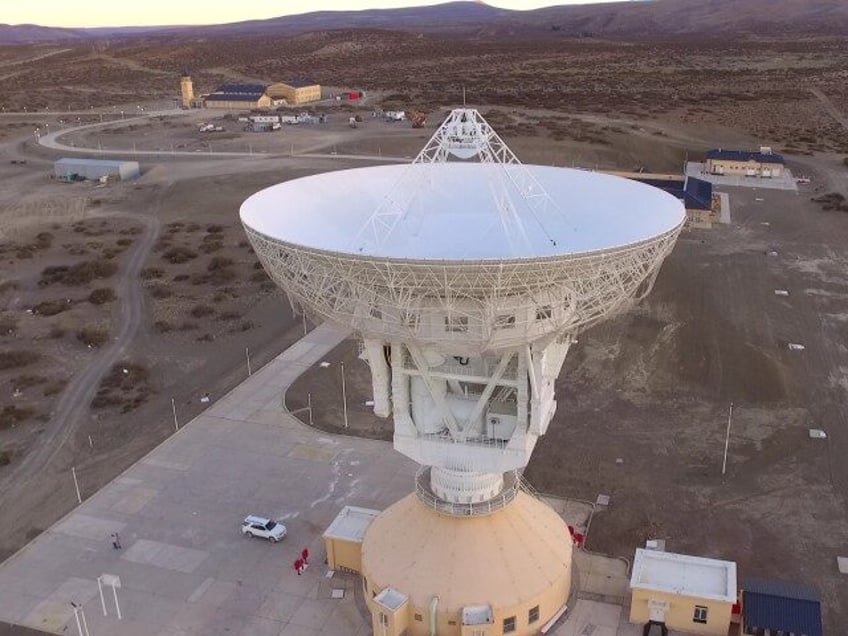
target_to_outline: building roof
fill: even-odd
[[[754,161],[762,163],[785,164],[784,158],[781,154],[772,152],[768,153],[738,150],[713,149],[706,152],[706,159],[720,160],[741,161],[741,162]]]
[[[439,591],[439,612],[460,614],[463,608],[486,602],[496,611],[548,593],[553,586],[568,593],[568,583],[571,579],[572,545],[565,523],[548,505],[520,491],[513,501],[495,513],[478,517],[456,517],[442,514],[422,503],[415,494],[410,494],[384,511],[373,522],[362,545],[362,573],[378,590],[387,585],[408,595],[412,607],[427,607],[435,590]]]
[[[117,168],[123,166],[133,166],[138,167],[138,162],[132,161],[113,160],[105,159],[79,158],[66,158],[57,159],[54,165],[59,166],[71,165],[82,166],[114,167]]]
[[[209,101],[232,101],[257,102],[265,93],[214,93],[207,96],[205,99]]]
[[[814,589],[807,585],[782,581],[747,578],[742,584],[743,594],[743,604],[742,609],[744,625],[752,627],[802,634],[806,636],[822,636],[823,631],[819,596]]]
[[[690,177],[685,179],[671,178],[640,178],[637,173],[629,178],[660,189],[682,201],[687,209],[711,210],[712,205],[712,184],[707,181]]]
[[[408,596],[390,587],[386,587],[373,599],[379,604],[391,610],[396,610],[404,604],[408,600]]]
[[[533,209],[516,185],[506,177],[502,193],[492,186],[492,170],[514,170],[477,163],[449,162],[442,163],[371,167],[336,171],[299,178],[266,188],[248,198],[241,206],[240,217],[248,228],[276,240],[315,249],[382,258],[475,261],[501,259],[530,259],[586,253],[640,244],[677,228],[686,219],[682,204],[674,197],[636,182],[599,173],[548,166],[523,165],[557,205]],[[362,249],[363,233],[388,195],[408,204],[385,242]],[[516,219],[505,220],[498,196],[506,197]]]
[[[323,535],[324,538],[333,538],[356,542],[361,542],[365,535],[366,531],[375,517],[379,514],[378,510],[369,509],[352,506],[345,506],[332,522]]]
[[[228,93],[263,94],[267,88],[267,86],[263,84],[251,84],[229,83],[220,86],[214,93]]]
[[[289,81],[281,82],[281,83],[296,89],[299,88],[309,87],[317,85],[314,81],[307,79],[302,78]]]
[[[736,578],[736,564],[733,562],[639,548],[636,551],[630,585],[632,589],[651,590],[685,596],[735,603],[737,599]]]

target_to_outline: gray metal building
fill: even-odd
[[[104,176],[117,176],[122,180],[134,179],[140,177],[140,170],[138,162],[100,159],[76,158],[61,158],[54,163],[54,173],[56,177],[65,178],[71,175],[77,175],[86,179],[96,180]]]

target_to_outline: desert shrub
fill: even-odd
[[[206,333],[201,336],[199,336],[196,340],[199,342],[210,342],[214,340],[214,338],[211,334],[207,333]]]
[[[223,247],[223,243],[219,241],[214,241],[210,242],[204,242],[197,248],[205,254],[209,254],[221,250]]]
[[[268,275],[264,271],[257,271],[252,273],[250,277],[250,281],[258,283],[264,282],[268,280]]]
[[[149,291],[151,297],[158,299],[163,299],[171,297],[172,293],[170,289],[164,285],[157,284],[150,286]]]
[[[843,164],[847,167],[848,167],[848,157],[845,157],[843,160]]]
[[[181,246],[177,246],[169,249],[163,253],[162,257],[170,263],[173,264],[182,264],[190,261],[197,257],[197,253],[187,247]]]
[[[33,416],[36,412],[34,408],[30,407],[21,407],[13,405],[6,405],[0,411],[0,430],[11,427]]]
[[[253,263],[252,268],[255,270],[264,270],[263,266],[261,262],[257,260]]]
[[[241,315],[237,312],[233,311],[226,311],[228,312],[223,312],[218,316],[218,320],[226,321],[239,319]]]
[[[64,388],[66,384],[66,380],[56,380],[45,386],[42,392],[43,396],[47,397],[59,394]]]
[[[116,241],[117,246],[125,247],[130,245],[133,243],[133,239],[125,238],[121,238]]]
[[[0,335],[7,335],[13,333],[17,328],[17,318],[13,316],[0,316]]]
[[[249,330],[253,328],[254,327],[254,323],[250,321],[243,321],[238,327],[238,331],[244,332]]]
[[[193,307],[190,311],[190,315],[196,318],[201,318],[215,313],[215,310],[211,306],[203,304],[198,304]]]
[[[100,305],[116,300],[116,295],[113,289],[109,288],[98,288],[91,292],[88,299],[91,304]]]
[[[201,229],[200,225],[196,223],[191,223],[185,227],[185,231],[188,233],[192,233],[196,232]]]
[[[0,450],[0,466],[8,465],[11,461],[11,452],[5,449]]]
[[[79,286],[88,284],[97,279],[105,279],[114,275],[118,268],[116,264],[107,260],[99,259],[79,263],[72,266],[49,266],[43,270],[39,285],[44,286],[50,285],[55,283],[70,286]]]
[[[190,279],[190,276],[187,274],[179,274],[174,276],[172,280],[175,282],[180,282],[185,281]]]
[[[230,258],[223,256],[214,256],[210,261],[207,267],[207,271],[213,271],[225,268],[233,265],[234,261]]]
[[[87,327],[79,330],[76,335],[78,340],[87,346],[98,347],[106,343],[109,339],[109,333],[104,329]]]
[[[12,280],[4,280],[0,285],[0,293],[8,291],[13,291],[18,289],[19,285],[18,281]]]
[[[17,259],[22,260],[29,259],[33,258],[33,251],[28,247],[22,247],[17,250],[15,255]]]
[[[36,314],[46,316],[53,316],[70,309],[72,304],[65,299],[57,300],[44,301],[33,307],[33,313]]]
[[[142,365],[126,361],[122,361],[113,365],[108,374],[102,379],[92,402],[92,408],[103,408],[111,406],[122,406],[121,411],[125,413],[143,404],[153,391],[150,385],[150,371]]]
[[[49,334],[49,338],[55,339],[62,338],[66,333],[66,329],[58,325],[52,325]]]
[[[0,370],[20,368],[27,366],[35,362],[40,358],[40,354],[34,351],[28,350],[22,350],[14,350],[0,351]]]
[[[210,275],[205,273],[197,273],[190,276],[190,281],[192,285],[204,285],[210,282]]]
[[[182,332],[188,331],[192,331],[198,329],[198,325],[195,323],[185,321],[179,325],[178,330]]]
[[[251,246],[248,240],[242,240],[238,242],[238,247],[243,248],[250,248]]]
[[[46,249],[51,247],[54,237],[50,232],[41,232],[36,235],[36,242],[33,246],[37,249]]]
[[[157,333],[167,333],[173,330],[174,328],[172,324],[168,322],[163,320],[158,321],[154,322],[154,328]]]
[[[234,280],[236,276],[235,272],[231,269],[227,268],[223,268],[211,272],[209,276],[209,282],[217,286]]]
[[[160,278],[164,275],[164,271],[162,269],[153,267],[149,267],[141,270],[140,274],[140,278],[144,280],[156,279]]]
[[[219,234],[224,231],[224,227],[220,225],[214,224],[209,224],[206,229],[207,233],[212,234]]]
[[[47,383],[47,378],[39,375],[34,375],[24,374],[10,380],[10,383],[17,389],[24,389],[41,384]]]

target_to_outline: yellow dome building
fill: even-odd
[[[565,605],[571,589],[572,541],[564,521],[548,505],[521,491],[517,491],[513,499],[498,511],[481,516],[457,516],[438,511],[413,493],[381,513],[369,526],[362,545],[362,566],[363,584],[376,636],[418,635],[477,636],[537,634]]]

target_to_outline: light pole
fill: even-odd
[[[347,404],[346,389],[345,375],[344,366],[344,362],[340,362],[341,370],[341,383],[343,402],[343,406],[344,428],[347,429],[349,425]]]

